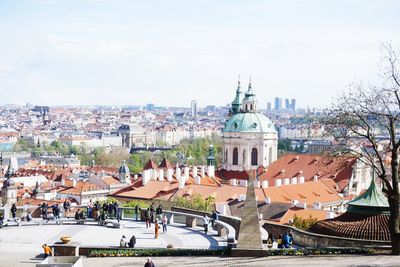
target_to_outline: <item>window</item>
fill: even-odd
[[[238,165],[238,148],[234,148],[233,151],[232,164],[234,165]]]
[[[251,152],[251,165],[253,166],[257,166],[258,164],[258,152],[256,148],[253,148]]]

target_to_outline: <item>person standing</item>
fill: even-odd
[[[88,214],[88,218],[93,218],[93,204],[92,199],[90,199],[88,204],[87,206]]]
[[[146,227],[146,228],[150,228],[151,226],[151,220],[150,211],[148,207],[145,213]]]
[[[135,213],[135,218],[137,222],[138,220],[139,206],[136,204],[135,209],[134,207]]]
[[[17,209],[15,203],[13,203],[11,209],[12,216],[15,222],[17,223],[16,215]]]
[[[48,220],[48,206],[46,202],[43,202],[41,206],[41,209],[43,220]]]
[[[47,244],[43,244],[42,247],[44,250],[44,259],[48,258],[47,257],[51,255],[51,249]]]
[[[154,211],[155,213],[154,206],[154,201],[150,206],[150,218],[151,222],[154,222]]]
[[[205,214],[203,218],[204,231],[206,235],[208,231],[209,217]]]
[[[219,219],[218,213],[214,210],[212,214],[211,219],[212,227],[214,227],[214,225],[215,221]]]
[[[159,205],[156,210],[157,219],[160,220],[162,220],[162,213],[163,213],[161,205]]]
[[[162,219],[163,234],[165,234],[167,231],[167,223],[168,221],[166,215],[164,215]]]
[[[155,239],[157,239],[158,238],[159,230],[158,220],[156,218],[154,222],[155,228]]]

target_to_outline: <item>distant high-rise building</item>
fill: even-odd
[[[285,101],[285,109],[288,110],[291,108],[290,103],[288,98],[286,98]]]
[[[191,103],[191,115],[192,117],[196,117],[198,114],[198,107],[197,102],[196,100],[192,100]]]
[[[296,99],[291,99],[290,109],[291,108],[294,112],[296,108]]]
[[[274,109],[277,111],[280,111],[282,108],[282,98],[276,97],[275,98],[275,105]]]
[[[270,112],[272,108],[272,106],[270,102],[268,102],[267,105],[267,111]]]
[[[150,103],[151,104],[146,104],[146,109],[149,111],[153,111],[155,106],[154,104]]]

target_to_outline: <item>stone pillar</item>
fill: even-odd
[[[195,228],[196,226],[196,219],[195,217],[187,216],[186,217],[186,227],[188,227]]]
[[[263,249],[262,242],[259,220],[255,191],[254,186],[254,172],[250,171],[248,172],[249,178],[249,183],[247,189],[246,200],[245,200],[241,218],[241,223],[239,233],[237,248],[240,249],[250,249],[261,250]]]

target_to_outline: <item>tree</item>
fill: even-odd
[[[371,166],[375,174],[381,179],[384,186],[383,191],[387,196],[390,207],[390,217],[389,222],[392,250],[392,254],[396,255],[400,255],[400,229],[399,225],[400,221],[399,206],[400,202],[399,191],[399,161],[400,135],[400,78],[399,74],[400,66],[398,55],[394,51],[390,45],[385,45],[383,56],[384,61],[383,76],[385,80],[381,87],[365,87],[361,84],[352,85],[348,91],[342,93],[329,110],[328,114],[324,121],[327,127],[328,132],[334,136],[337,140],[348,147],[350,152],[359,156],[360,160]]]

